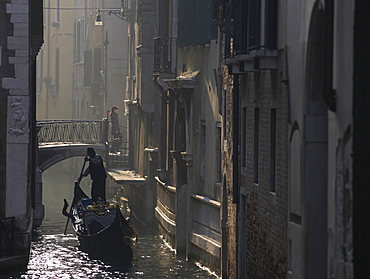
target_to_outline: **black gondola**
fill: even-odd
[[[83,191],[79,185],[79,182],[75,182],[74,197],[71,208],[70,213],[67,212],[68,202],[64,200],[63,214],[71,220],[73,229],[78,238],[80,244],[79,248],[94,257],[119,257],[125,260],[131,261],[133,256],[133,246],[135,245],[137,237],[137,231],[132,225],[130,219],[126,219],[122,214],[119,205],[110,205],[109,202],[101,201],[93,202]]]

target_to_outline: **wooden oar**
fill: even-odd
[[[86,161],[85,159],[81,170],[81,171],[80,175],[77,181],[75,181],[75,187],[78,186],[83,176],[83,174],[82,176],[85,167]],[[66,235],[66,233],[68,226],[70,218],[67,218],[66,227],[65,225],[64,235]],[[72,212],[73,204],[72,203],[70,210],[70,215]],[[66,210],[66,208],[63,209]]]

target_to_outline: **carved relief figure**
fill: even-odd
[[[25,111],[22,107],[23,103],[22,105],[21,98],[17,96],[15,102],[11,101],[10,100],[9,108],[13,109],[14,115],[14,122],[13,124],[8,131],[9,133],[10,134],[18,136],[19,135],[23,135],[25,131],[26,119]]]

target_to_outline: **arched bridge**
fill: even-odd
[[[68,158],[75,156],[85,156],[87,147],[93,147],[96,151],[96,152],[104,157],[108,151],[108,128],[109,124],[107,119],[90,121],[84,120],[56,120],[38,121],[39,130],[38,135],[38,165],[41,171],[45,170],[56,163]]]

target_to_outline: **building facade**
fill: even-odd
[[[37,58],[37,120],[52,119],[72,119],[72,80],[73,58],[70,53],[73,53],[73,44],[74,32],[73,28],[74,10],[74,1],[70,0],[64,1],[54,0],[44,1],[44,43]]]
[[[177,251],[178,255],[196,260],[219,271],[221,267],[221,229],[220,225],[221,179],[221,121],[219,97],[217,72],[219,67],[220,46],[217,42],[217,27],[212,21],[211,0],[200,4],[195,1],[142,1],[133,1],[129,29],[133,52],[132,58],[134,62],[130,67],[128,80],[131,85],[128,103],[129,110],[130,165],[136,172],[147,180],[145,187],[124,186],[125,194],[132,202],[133,211],[146,222],[155,224],[166,241]]]
[[[224,62],[227,69],[223,73],[226,90],[225,99],[226,104],[224,116],[225,140],[223,161],[224,188],[227,192],[227,203],[228,245],[228,277],[233,278],[285,278],[286,251],[288,188],[288,124],[287,120],[288,106],[288,91],[286,85],[285,43],[277,37],[284,34],[278,32],[278,9],[278,1],[245,1],[221,1],[216,8],[219,24],[224,24],[225,43],[224,47]]]
[[[101,119],[108,116],[107,113],[111,108],[113,104],[123,108],[126,91],[126,78],[128,74],[128,63],[129,59],[128,48],[128,15],[130,7],[126,1],[115,0],[108,3],[104,1],[90,1],[80,0],[74,2],[74,19],[73,70],[72,103],[74,119]],[[124,110],[122,109],[119,114],[119,119],[121,124],[126,123],[127,119],[124,115]],[[100,24],[95,23],[99,14]],[[127,128],[127,123],[123,125]]]
[[[128,76],[124,103],[129,114],[129,128],[130,168],[147,181],[141,185],[124,185],[123,189],[136,215],[147,223],[155,223],[161,235],[181,255],[209,267],[224,278],[351,278],[369,275],[366,259],[369,249],[366,202],[367,196],[367,142],[369,138],[366,107],[368,47],[366,13],[369,4],[362,0],[344,1],[322,0],[300,1],[257,0],[203,1],[161,0],[156,1],[138,0],[132,2],[128,24]],[[92,39],[91,49],[104,48],[110,39],[104,35]],[[91,90],[80,81],[81,88]]]
[[[221,269],[221,228],[220,219],[221,197],[221,124],[218,76],[220,51],[220,46],[217,41],[217,27],[212,21],[211,0],[200,3],[193,1],[164,1],[161,6],[159,26],[160,36],[157,43],[163,45],[160,52],[156,52],[156,80],[162,96],[162,135],[165,136],[161,143],[160,150],[160,170],[157,180],[157,202],[155,211],[160,231],[176,250],[179,254],[195,260],[219,273]]]
[[[36,123],[36,56],[42,44],[43,36],[42,21],[43,17],[42,8],[42,1],[2,1],[0,5],[1,16],[0,27],[1,44],[0,49],[1,57],[0,72],[1,78],[0,101],[0,124],[1,128],[0,145],[0,177],[1,181],[0,202],[1,235],[4,231],[15,233],[12,241],[3,240],[1,244],[2,255],[16,255],[20,260],[17,264],[27,264],[31,240],[31,234],[37,213],[35,197],[36,163],[37,130]]]
[[[363,110],[369,103],[361,93],[367,85],[366,78],[368,71],[363,67],[369,58],[361,52],[368,47],[369,41],[362,36],[368,23],[364,16],[370,5],[364,1],[234,1],[218,2],[219,23],[225,25],[225,64],[229,67],[224,76],[226,87],[226,140],[223,162],[228,200],[228,256],[226,278],[361,278],[369,275],[369,268],[363,260],[368,257],[369,242],[366,236],[370,229],[361,222],[368,219],[368,213],[362,206],[369,195],[364,183],[367,176],[365,159],[368,148],[362,144],[368,139],[368,133],[362,130],[369,124]],[[274,38],[269,36],[275,33],[277,45],[271,44]]]

